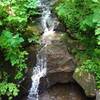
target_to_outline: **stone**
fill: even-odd
[[[73,75],[73,77],[78,84],[84,89],[86,96],[90,97],[94,97],[96,94],[96,84],[95,79],[93,75],[89,73],[81,71],[79,70],[81,69],[77,68]]]
[[[41,27],[37,24],[35,25],[28,25],[26,29],[26,32],[23,34],[27,37],[32,37],[33,33],[34,34],[38,36],[40,36],[41,31],[42,31]]]
[[[96,100],[100,100],[100,91],[97,91],[96,94]]]
[[[36,62],[36,55],[37,51],[36,50],[36,46],[35,45],[31,45],[27,47],[26,48],[26,49],[28,53],[28,58],[27,62],[28,68],[31,67],[33,68],[35,66]]]
[[[73,80],[72,77],[75,67],[75,64],[72,56],[68,53],[66,45],[61,39],[59,36],[59,38],[57,37],[59,35],[60,36],[59,34],[56,34],[57,36],[56,36],[57,38],[52,39],[52,43],[43,48],[43,51],[40,52],[45,52],[45,53],[47,57],[47,74],[46,76],[41,78],[40,81],[39,90],[44,90],[44,89],[49,87],[57,83],[67,83]]]
[[[56,26],[54,30],[57,32],[66,32],[66,28],[60,21],[57,27]]]

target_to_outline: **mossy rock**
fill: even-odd
[[[84,89],[86,96],[90,97],[94,97],[96,94],[96,85],[95,78],[92,74],[82,71],[81,68],[76,68],[76,71],[74,72],[73,77],[78,84]]]
[[[32,37],[33,35],[38,36],[40,36],[42,31],[41,27],[39,25],[35,24],[31,25],[28,25],[26,28],[26,30],[24,34],[25,37]]]

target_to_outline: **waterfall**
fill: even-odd
[[[49,44],[51,43],[47,41],[49,40],[45,41],[45,38],[43,38],[49,34],[50,36],[50,34],[54,34],[55,32],[54,33],[54,28],[57,26],[58,22],[56,18],[51,16],[52,15],[51,12],[51,6],[54,2],[50,0],[38,0],[38,5],[39,7],[42,11],[41,21],[41,25],[44,31],[44,32],[42,36],[41,43],[39,43],[44,45],[44,46],[39,52],[38,50],[37,59],[36,65],[37,66],[33,67],[33,74],[31,78],[32,78],[32,85],[29,91],[28,100],[38,100],[38,88],[40,80],[40,78],[46,75],[47,67],[47,60],[45,52],[45,49],[43,53],[42,51],[44,48],[45,47]]]
[[[31,78],[32,78],[32,86],[29,92],[28,99],[29,100],[38,100],[38,87],[41,76],[42,78],[45,74],[46,76],[46,66],[47,68],[46,59],[46,55],[40,52],[37,54],[37,60],[36,67],[33,68],[33,74]]]

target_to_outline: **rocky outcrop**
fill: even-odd
[[[72,56],[68,53],[66,45],[65,46],[64,42],[62,42],[60,38],[56,38],[52,41],[52,43],[48,45],[44,48],[44,49],[47,57],[47,74],[46,76],[41,78],[40,81],[40,90],[51,86],[57,83],[67,83],[71,81],[72,81],[72,75],[74,71],[75,67],[75,66]],[[59,35],[55,36],[57,37]],[[41,51],[43,52],[45,52],[43,51]]]
[[[73,73],[73,77],[78,84],[84,89],[85,93],[88,97],[94,97],[96,94],[96,84],[94,76],[91,74],[86,72],[80,71],[81,70],[77,68],[74,74]]]

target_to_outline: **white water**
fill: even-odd
[[[38,5],[42,10],[41,25],[44,31],[43,35],[42,36],[42,40],[41,38],[42,42],[39,44],[44,44],[44,47],[39,51],[38,52],[37,57],[37,61],[36,65],[33,69],[33,74],[31,78],[32,78],[32,85],[30,90],[29,91],[28,100],[38,100],[38,91],[39,93],[38,89],[40,81],[40,78],[46,75],[47,67],[47,59],[45,53],[45,49],[44,52],[41,52],[44,48],[46,46],[51,43],[47,41],[45,41],[45,37],[49,36],[50,34],[54,34],[54,32],[55,34],[54,29],[57,25],[58,24],[57,19],[51,16],[51,7],[50,7],[53,3],[53,1],[50,2],[49,0],[39,0],[38,3]]]
[[[40,54],[39,52],[37,55],[37,62],[36,67],[33,68],[33,76],[31,77],[32,79],[32,86],[29,92],[28,99],[29,100],[38,100],[38,89],[40,78],[44,76],[45,74],[46,76],[46,69],[47,65],[46,62],[46,58],[45,54]]]

